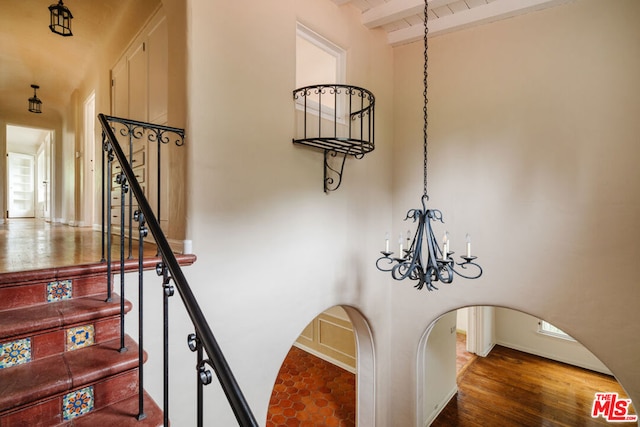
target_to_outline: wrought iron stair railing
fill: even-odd
[[[112,196],[112,172],[114,164],[120,165],[120,171],[115,177],[121,193],[120,238],[120,294],[122,310],[121,317],[121,351],[126,351],[124,343],[124,319],[125,235],[128,220],[129,257],[131,257],[133,236],[133,221],[137,222],[139,257],[138,274],[139,328],[138,332],[139,356],[139,410],[138,419],[144,419],[143,384],[144,373],[143,366],[143,257],[144,239],[150,231],[157,246],[158,254],[162,261],[156,266],[156,272],[162,277],[164,332],[164,399],[163,403],[164,425],[169,425],[169,383],[168,300],[177,288],[185,309],[193,324],[194,332],[188,336],[188,347],[197,354],[196,369],[197,387],[196,396],[197,426],[202,426],[204,417],[203,386],[212,382],[211,372],[207,365],[213,369],[240,426],[259,426],[226,360],[161,227],[159,220],[148,201],[132,167],[133,157],[132,143],[144,138],[159,145],[171,142],[170,134],[176,137],[175,143],[182,146],[185,130],[99,114],[98,118],[102,126],[103,146],[102,168],[103,174],[102,208],[103,220],[103,259],[107,262],[109,280],[107,292],[111,299],[112,232],[114,228],[111,219]],[[114,128],[121,125],[120,135],[129,138],[129,158],[125,153],[117,139]],[[125,197],[129,193],[129,207],[133,208],[133,198],[137,206],[134,212],[126,214]],[[158,213],[160,208],[160,179],[158,178]],[[160,149],[158,145],[158,177],[160,176]]]

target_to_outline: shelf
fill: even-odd
[[[297,126],[297,134],[293,139],[293,143],[319,149],[324,152],[324,192],[333,191],[340,186],[342,178],[346,156],[352,156],[359,159],[366,154],[374,150],[374,125],[375,97],[369,90],[354,86],[335,84],[321,84],[299,88],[293,91],[293,97],[298,111],[296,116]],[[330,160],[336,157],[338,153],[343,155],[341,164],[335,165],[336,160]]]

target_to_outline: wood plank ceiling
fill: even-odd
[[[428,0],[428,19],[430,37],[486,23],[556,6],[573,0]],[[421,39],[424,33],[424,0],[332,0],[339,5],[351,5],[361,11],[361,23],[369,29],[382,28],[387,34],[388,43],[393,46],[409,43]]]

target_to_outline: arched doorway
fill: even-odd
[[[564,425],[606,425],[608,421],[604,416],[604,411],[594,420],[591,413],[596,393],[617,393],[621,400],[628,398],[622,387],[607,368],[587,349],[569,336],[546,325],[542,319],[513,309],[490,307],[474,307],[471,311],[477,322],[466,337],[477,341],[468,347],[476,349],[477,357],[459,375],[456,363],[456,333],[468,326],[458,324],[460,318],[454,310],[440,317],[427,328],[420,342],[417,367],[418,377],[417,426],[432,425],[437,426],[464,425],[468,417],[475,422],[492,424],[498,416],[502,425],[541,425],[558,422]],[[632,405],[629,414],[635,415]]]
[[[374,425],[374,359],[372,335],[366,320],[358,310],[347,306],[334,306],[315,317],[301,333],[284,360],[272,391],[267,417],[267,426],[284,426],[294,422],[298,425],[354,425],[367,426]]]

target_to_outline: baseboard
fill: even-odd
[[[497,343],[491,343],[490,346],[478,353],[476,354],[479,356],[484,357],[488,356],[496,344]]]
[[[330,357],[326,355],[301,344],[296,341],[293,345],[298,348],[319,358],[339,367],[351,373],[356,374],[356,369],[344,363]]]
[[[427,427],[431,425],[431,424],[438,416],[451,400],[451,399],[455,397],[458,391],[457,385],[445,396],[445,397],[438,405],[437,407],[424,422],[424,426]]]
[[[500,341],[497,344],[502,346],[526,353],[532,354],[541,357],[563,363],[601,373],[612,375],[611,371],[609,371],[606,367],[603,369],[600,367],[561,357],[541,351],[535,348],[530,348],[507,342]]]

